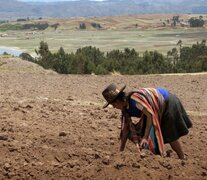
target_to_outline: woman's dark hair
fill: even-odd
[[[116,101],[117,100],[121,100],[119,101],[125,102],[126,100],[126,93],[125,92],[121,92],[117,97],[115,100]]]

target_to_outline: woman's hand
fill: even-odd
[[[136,143],[136,146],[139,153],[141,153],[140,147],[138,143]]]
[[[141,158],[145,158],[146,156],[145,152],[141,152],[142,149],[141,149],[139,144],[137,142],[136,146]]]
[[[140,143],[140,149],[144,149],[145,146],[148,145],[148,140],[145,138],[143,138]]]

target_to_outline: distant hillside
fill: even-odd
[[[27,17],[32,18],[44,17],[59,18],[73,17],[90,16],[110,16],[115,15],[138,14],[144,14],[177,13],[184,14],[188,13],[197,14],[207,14],[207,9],[206,0],[153,0],[114,0],[98,1],[84,0],[61,2],[53,2],[49,3],[45,2],[26,2],[14,0],[1,0],[0,11],[0,20],[10,19],[25,18]]]

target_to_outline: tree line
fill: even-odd
[[[49,27],[53,27],[51,28],[58,29],[56,28],[60,25],[58,23],[50,25],[47,23],[30,23],[24,24],[16,23],[18,24],[3,23],[4,24],[0,25],[0,31],[16,30],[44,30],[48,28]]]
[[[178,43],[179,48],[174,48],[170,51],[168,51],[167,56],[164,55],[155,50],[156,51],[146,51],[141,55],[133,49],[125,48],[123,51],[119,50],[113,50],[107,53],[101,52],[99,48],[89,46],[77,49],[77,51],[73,53],[66,53],[62,46],[56,53],[52,53],[49,49],[47,42],[41,41],[38,49],[35,51],[38,57],[34,58],[27,53],[23,53],[19,56],[23,59],[36,63],[40,65],[46,69],[51,69],[59,73],[64,74],[106,74],[110,74],[114,72],[118,72],[122,74],[152,74],[188,72],[198,72],[207,71],[207,51],[206,40],[203,40],[202,42],[194,44],[190,47],[183,47],[181,39]]]

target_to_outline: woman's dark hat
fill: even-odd
[[[121,92],[123,92],[123,91],[126,87],[126,85],[125,85],[120,89],[119,90],[115,84],[110,84],[102,93],[103,96],[107,102],[103,107],[104,108],[105,108],[116,99]]]

